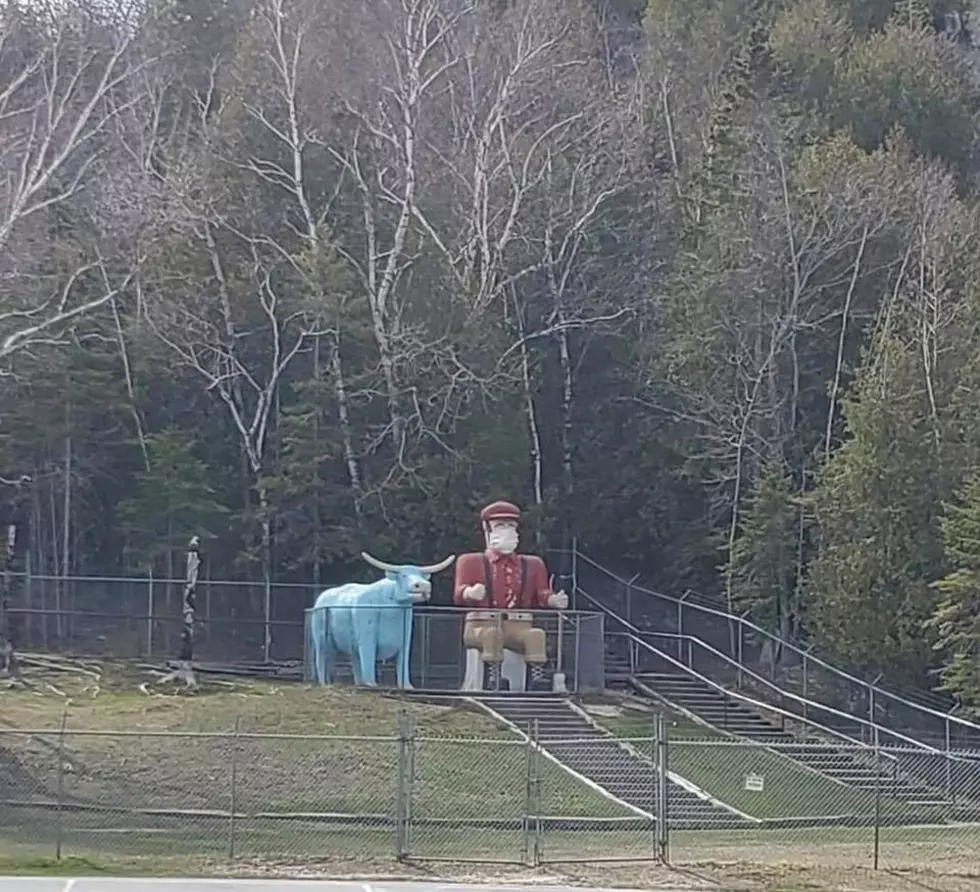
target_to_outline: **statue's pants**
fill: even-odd
[[[546,662],[546,636],[544,630],[534,627],[532,618],[510,618],[506,613],[500,621],[492,614],[482,614],[479,618],[469,617],[465,621],[463,639],[465,648],[474,648],[480,650],[482,661],[486,663],[498,663],[502,661],[504,648],[522,654],[528,664],[542,664]]]

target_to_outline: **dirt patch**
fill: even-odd
[[[980,875],[943,874],[929,871],[910,872],[861,868],[801,867],[746,863],[723,863],[709,862],[683,867],[666,867],[650,862],[622,862],[546,865],[536,869],[517,866],[477,865],[462,863],[412,863],[393,865],[391,861],[364,862],[339,860],[296,863],[261,859],[227,866],[228,875],[243,877],[286,876],[311,879],[414,880],[439,880],[451,882],[519,885],[568,885],[608,889],[709,890],[716,892],[979,892]]]

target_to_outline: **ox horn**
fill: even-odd
[[[362,558],[368,563],[378,569],[387,572],[396,572],[400,569],[398,565],[383,562],[375,558],[367,552],[363,551],[361,553]]]
[[[454,554],[447,557],[447,558],[440,562],[432,565],[424,566],[419,568],[421,572],[429,575],[437,573],[447,568],[452,564],[456,557]]]

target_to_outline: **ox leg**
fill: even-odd
[[[410,606],[404,613],[401,646],[400,650],[396,657],[396,670],[398,687],[402,689],[413,689],[410,680],[410,670],[411,648],[413,629],[413,612]]]
[[[315,683],[321,685],[325,683],[325,659],[324,650],[328,636],[323,615],[325,611],[322,607],[313,611],[310,622],[309,637],[309,644],[313,666],[313,679]]]
[[[328,632],[324,641],[322,657],[323,661],[322,678],[321,684],[329,684],[333,683],[335,676],[335,669],[337,652],[332,635]]]
[[[376,686],[377,636],[377,619],[370,610],[355,611],[354,623],[356,647],[356,661],[359,663],[360,677],[357,682],[366,686]],[[352,653],[352,663],[355,657]]]
[[[363,684],[363,673],[360,661],[359,649],[357,640],[355,640],[349,656],[354,685],[359,685]]]

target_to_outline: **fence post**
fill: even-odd
[[[531,865],[530,825],[533,770],[532,766],[533,758],[533,744],[532,740],[533,722],[528,722],[527,739],[525,743],[525,775],[524,794],[522,806],[521,829],[521,860],[524,865]]]
[[[803,653],[802,662],[802,696],[803,700],[802,709],[802,715],[803,719],[802,728],[802,740],[806,742],[809,728],[808,717],[808,709],[809,697],[808,690],[809,686],[808,677],[808,653],[813,644],[810,644]]]
[[[154,585],[153,570],[151,565],[148,571],[148,592],[147,601],[148,605],[147,624],[147,660],[152,659],[153,643],[154,603]]]
[[[536,814],[537,773],[536,768],[537,746],[537,720],[533,719],[529,724],[525,749],[525,783],[522,822],[522,861],[525,865],[533,867],[538,866],[540,826]]]
[[[572,609],[578,610],[578,558],[577,537],[573,536],[571,542],[571,548],[572,550],[571,557]]]
[[[542,837],[541,804],[541,778],[539,770],[539,733],[538,718],[532,721],[530,748],[531,752],[531,785],[530,808],[533,831],[531,857],[531,866],[536,867],[540,866]]]
[[[949,715],[945,715],[944,724],[945,767],[946,800],[951,806],[955,801],[953,792],[952,773],[951,750],[951,733]]]
[[[56,817],[57,821],[56,832],[56,860],[61,860],[62,854],[64,830],[63,821],[65,750],[65,733],[68,713],[66,708],[63,712],[59,733],[58,750],[57,793]]]
[[[432,638],[430,625],[434,618],[432,614],[426,614],[420,613],[418,614],[422,627],[422,644],[421,648],[422,658],[422,664],[420,668],[421,680],[421,688],[425,691],[428,687],[428,672],[430,660],[431,639]],[[483,679],[481,679],[481,688],[482,684]]]
[[[869,712],[868,719],[872,727],[872,733],[875,739],[877,739],[876,734],[877,725],[876,722],[876,709],[875,686],[883,676],[879,673],[872,682],[868,685],[868,708]]]
[[[236,823],[237,801],[237,772],[240,726],[240,715],[237,714],[234,725],[230,776],[230,807],[229,830],[229,859],[234,860],[236,856]]]
[[[659,860],[665,864],[669,864],[669,761],[668,742],[665,717],[662,712],[658,712],[656,719],[656,736],[659,755],[657,761],[658,780],[657,825],[659,834],[658,845],[658,852]]]
[[[681,596],[677,603],[677,633],[678,637],[677,642],[678,654],[677,656],[678,660],[683,660],[683,646],[684,624],[683,620],[684,602],[690,593],[690,590],[686,590]]]
[[[640,576],[640,573],[635,573],[626,583],[626,622],[631,626],[635,626],[632,607],[633,603],[633,585]],[[637,675],[638,663],[637,643],[633,636],[631,631],[627,629],[628,638],[627,643],[630,672],[631,677]]]
[[[29,546],[25,555],[24,566],[24,587],[21,599],[21,603],[29,607],[33,607],[32,561],[31,560],[31,550]],[[30,638],[30,628],[37,625],[32,620],[28,620],[29,624],[25,630],[26,637]]]
[[[879,868],[880,835],[881,813],[881,756],[880,752],[878,726],[874,725],[873,730],[875,765],[874,824],[873,868],[876,872]]]
[[[662,861],[662,857],[660,849],[660,830],[661,826],[659,781],[660,777],[659,768],[660,751],[659,744],[659,714],[655,713],[652,717],[651,758],[652,769],[651,778],[651,789],[652,811],[654,816],[653,835],[653,852],[655,860]]]
[[[412,783],[411,779],[409,742],[411,732],[409,715],[404,709],[398,714],[396,744],[397,754],[396,823],[396,859],[402,861],[409,856],[409,832],[411,789]]]
[[[736,674],[736,688],[741,691],[743,678],[744,658],[744,635],[745,619],[749,615],[749,611],[747,610],[737,618],[737,638],[736,647],[737,651],[736,658],[737,667]]]

